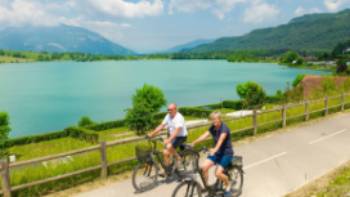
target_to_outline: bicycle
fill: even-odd
[[[217,196],[223,197],[225,191],[223,187],[223,182],[217,179],[213,185],[209,185],[205,180],[204,176],[200,168],[197,166],[195,173],[199,173],[202,185],[194,178],[189,176],[176,187],[171,197],[202,197],[206,192],[208,197],[219,197]],[[244,177],[242,157],[240,156],[234,156],[234,159],[229,167],[225,170],[225,174],[229,177],[232,196],[237,197],[241,195],[243,186]],[[205,148],[201,150],[198,152],[204,152],[208,153],[208,150]]]
[[[159,184],[158,178],[162,175],[158,174],[161,167],[165,172],[165,177],[169,178],[170,177],[176,176],[179,181],[184,177],[186,173],[193,173],[194,169],[198,166],[198,160],[199,156],[189,145],[184,145],[180,147],[178,153],[181,158],[181,167],[176,166],[176,162],[174,158],[172,159],[172,163],[169,168],[165,164],[163,158],[163,153],[157,149],[158,142],[163,142],[163,138],[157,138],[151,139],[147,137],[146,138],[148,141],[148,146],[136,146],[135,149],[136,156],[138,163],[133,170],[132,179],[132,184],[134,188],[137,193],[141,193],[152,189]]]

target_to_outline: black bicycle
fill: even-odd
[[[164,171],[163,176],[167,178],[175,177],[177,180],[181,180],[186,174],[194,172],[198,165],[199,156],[197,152],[193,150],[191,146],[185,145],[181,146],[177,152],[181,158],[181,162],[178,162],[173,158],[170,167],[166,166],[163,159],[163,154],[158,148],[157,144],[162,144],[163,140],[162,138],[155,138],[151,139],[147,137],[145,138],[149,141],[147,145],[139,145],[135,147],[135,151],[138,162],[136,166],[133,171],[132,178],[132,184],[134,188],[137,193],[144,192],[152,189],[158,185],[159,181],[158,178],[163,175],[159,173],[161,167]],[[180,165],[175,164],[180,163]]]
[[[217,179],[215,183],[212,185],[207,184],[200,168],[198,166],[195,171],[200,175],[200,179],[202,183],[201,185],[199,181],[198,182],[194,176],[189,176],[176,187],[171,197],[201,197],[206,193],[208,197],[223,197],[225,192],[223,182]],[[241,195],[243,186],[244,177],[242,157],[240,156],[234,156],[234,159],[229,167],[225,169],[225,173],[228,177],[230,181],[230,189],[233,197],[237,197]],[[205,148],[198,152],[207,152],[209,151]]]

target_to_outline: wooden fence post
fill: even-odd
[[[9,163],[7,159],[4,159],[0,160],[1,173],[2,181],[2,185],[3,197],[11,197],[11,193],[10,176],[9,167]]]
[[[308,121],[310,117],[309,110],[309,101],[307,100],[304,101],[305,107],[304,109],[305,121]]]
[[[283,128],[286,127],[287,123],[287,115],[286,111],[287,113],[287,108],[285,104],[282,106],[282,126]]]
[[[257,110],[255,109],[253,109],[253,114],[252,118],[254,134],[255,136],[257,133],[258,128],[257,117]]]
[[[324,111],[324,115],[327,116],[328,114],[329,109],[328,108],[328,96],[326,96],[324,102],[325,110]]]
[[[106,146],[106,142],[101,142],[101,150],[100,148],[101,154],[101,178],[107,178],[108,174],[108,165],[107,161]]]
[[[341,96],[341,111],[344,111],[345,109],[345,96],[344,91]]]

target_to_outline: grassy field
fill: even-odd
[[[11,185],[19,185],[33,181],[55,176],[94,166],[99,165],[100,161],[100,153],[96,151],[90,153],[49,161],[51,162],[41,163],[32,166],[15,169],[11,169]],[[93,145],[83,141],[67,137],[39,143],[17,146],[10,148],[10,152],[17,155],[21,161],[54,154],[65,152]],[[233,134],[233,141],[238,140],[246,136],[252,135],[252,116],[226,121]],[[281,110],[264,113],[259,113],[258,118],[258,124],[259,126],[258,133],[262,133],[268,131],[281,127]],[[135,146],[141,143],[130,143],[107,148],[107,154],[108,162],[112,162],[119,161],[133,157]],[[99,132],[100,141],[111,141],[121,139],[126,139],[136,135],[124,127],[108,130]],[[289,108],[287,111],[288,124],[293,124],[304,120],[304,105],[302,104],[297,106]],[[53,190],[57,190],[58,186],[54,183],[32,188],[21,193],[25,196],[29,194],[35,196]],[[317,111],[310,114],[310,118],[315,118],[323,115],[324,101],[319,101],[309,103],[309,111]],[[189,137],[190,142],[206,131],[208,126],[203,127],[190,130]],[[109,173],[116,173],[126,169],[130,169],[135,162],[126,165],[113,167],[109,169]],[[77,182],[77,177],[74,177],[60,182],[62,187],[68,187]],[[98,173],[93,174],[83,175],[79,178],[79,181],[85,180],[88,181],[99,177]],[[329,99],[329,106],[335,106],[340,104],[340,99]],[[350,97],[346,97],[346,101],[350,103]],[[275,106],[269,106],[270,109],[277,107]],[[337,111],[341,110],[338,106]],[[143,144],[147,142],[140,142]]]
[[[350,162],[340,167],[318,179],[308,184],[296,191],[285,196],[288,197],[346,197],[350,196]]]

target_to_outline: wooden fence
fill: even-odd
[[[108,175],[108,168],[111,166],[135,160],[134,157],[120,161],[112,162],[107,162],[107,149],[113,147],[131,143],[140,142],[144,141],[145,137],[133,137],[132,139],[120,140],[109,142],[102,142],[98,145],[69,152],[39,158],[30,160],[17,162],[13,163],[9,163],[8,160],[0,160],[2,189],[0,193],[5,197],[11,197],[12,192],[51,182],[70,177],[93,171],[100,170],[100,174],[101,178],[106,178]],[[330,109],[340,109],[334,111],[344,111],[347,103],[345,97],[348,94],[342,94],[341,96],[331,97],[327,97],[316,100],[306,100],[300,103],[283,105],[271,110],[263,110],[261,111],[253,110],[252,114],[247,116],[252,118],[252,125],[248,128],[241,129],[238,131],[244,131],[249,129],[253,129],[253,133],[254,135],[258,133],[259,128],[265,125],[277,123],[281,123],[281,127],[286,127],[289,119],[297,118],[301,118],[305,121],[309,120],[312,113],[323,113],[324,116],[328,115]],[[94,151],[100,151],[100,164],[96,166],[92,166],[87,168],[64,174],[15,186],[11,186],[10,179],[10,174],[11,170],[37,164],[44,162],[67,157],[68,156],[73,156],[85,154]],[[281,112],[281,119],[259,123],[258,117],[273,112]],[[287,116],[288,109],[304,106],[304,109],[302,114],[291,117]],[[312,111],[310,108],[310,104],[314,102],[324,102],[323,109]],[[340,104],[329,106],[329,99],[340,99]],[[201,123],[203,124],[192,125],[189,129],[207,126],[210,124],[208,123]],[[230,119],[231,120],[236,120],[241,117]],[[238,132],[237,130],[233,132]]]

